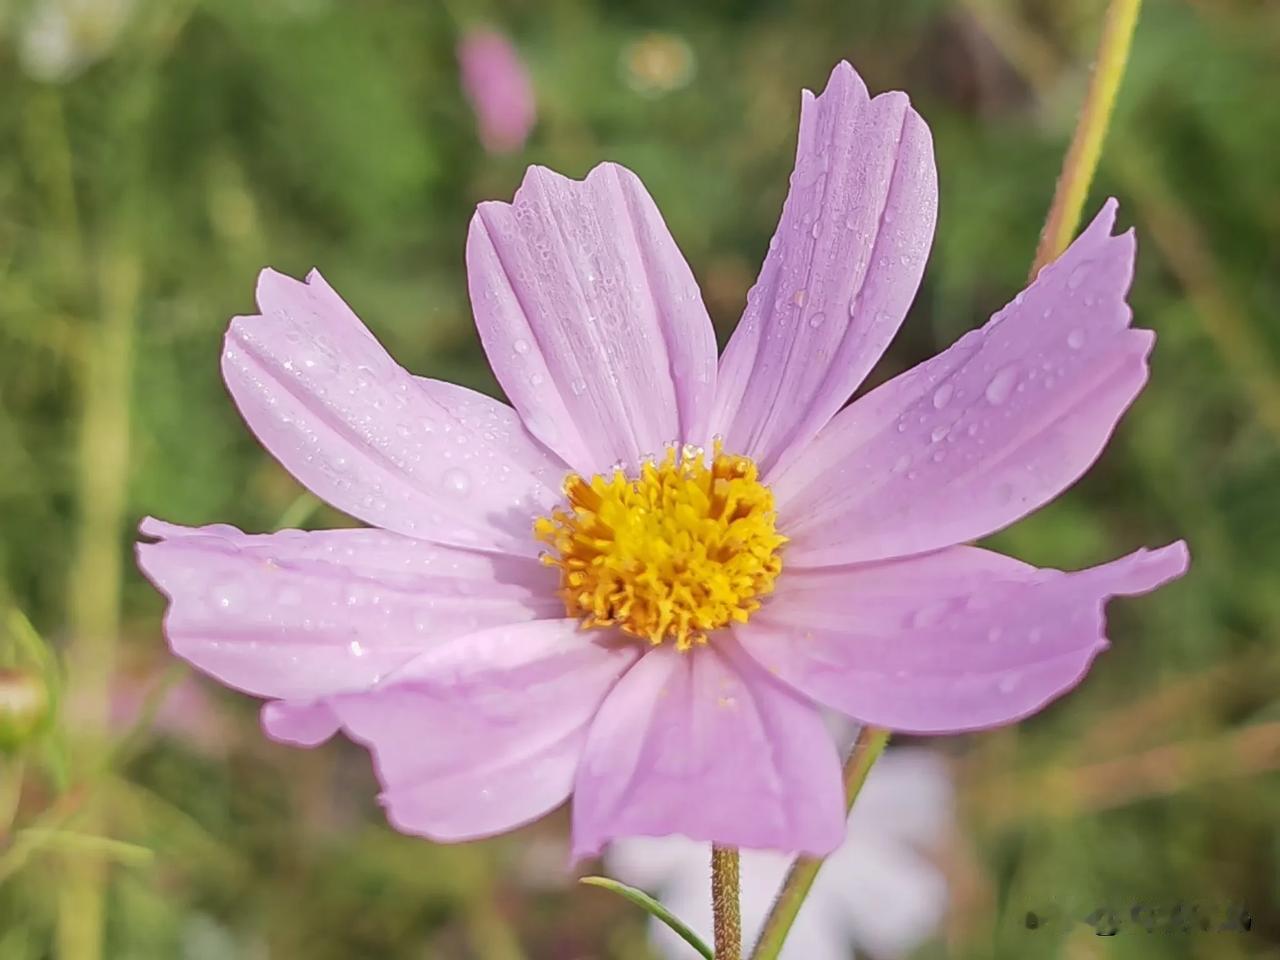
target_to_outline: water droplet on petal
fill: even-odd
[[[1071,272],[1067,280],[1067,287],[1073,291],[1079,288],[1086,278],[1090,270],[1090,264],[1087,262],[1077,265]]]
[[[471,478],[467,472],[459,468],[452,468],[444,472],[443,481],[445,489],[456,496],[465,496],[471,489]]]
[[[1019,374],[1017,365],[1011,364],[1004,367],[996,373],[986,388],[985,395],[988,402],[994,405],[999,405],[1007,400],[1016,385]]]
[[[954,393],[954,386],[950,381],[941,385],[933,394],[932,402],[935,409],[941,409],[947,405]]]
[[[922,607],[915,611],[911,618],[911,626],[918,628],[926,628],[938,624],[946,616],[950,606],[944,602],[937,602]]]
[[[529,342],[523,339],[517,339],[512,346],[515,353],[523,355],[528,353],[531,348]]]
[[[1080,349],[1085,344],[1085,334],[1083,330],[1077,328],[1072,330],[1068,335],[1067,340],[1068,347],[1074,350]]]

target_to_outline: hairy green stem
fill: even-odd
[[[776,960],[825,859],[801,856],[793,864],[768,915],[750,960]],[[882,754],[890,736],[890,730],[865,725],[859,732],[844,768],[844,780],[847,809],[851,810],[872,767]]]
[[[711,863],[714,924],[714,955],[717,960],[741,960],[742,952],[741,930],[739,853],[737,849],[713,846]]]
[[[1141,6],[1141,0],[1111,0],[1105,18],[1090,83],[1062,169],[1040,239],[1031,271],[1032,279],[1040,269],[1066,249],[1076,231],[1089,187],[1099,162],[1106,133],[1127,63]]]

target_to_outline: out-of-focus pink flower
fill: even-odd
[[[226,752],[230,739],[225,719],[202,685],[206,681],[185,677],[164,692],[151,720],[150,730],[183,741],[207,755],[220,755]],[[155,677],[141,678],[126,675],[119,677],[112,691],[109,706],[109,722],[113,730],[122,733],[128,731],[136,724],[150,697],[154,695]]]
[[[479,137],[485,149],[492,153],[508,153],[518,151],[524,144],[536,120],[536,107],[534,91],[528,71],[511,41],[505,35],[493,30],[481,29],[465,33],[458,46],[462,87],[475,112]]]
[[[953,828],[953,789],[943,756],[923,748],[891,748],[871,771],[849,821],[849,838],[824,864],[787,939],[782,960],[844,960],[864,950],[882,960],[905,956],[929,939],[944,917],[948,901],[947,882],[936,861]],[[604,861],[611,877],[659,894],[664,905],[710,943],[712,932],[712,910],[706,890],[710,858],[710,846],[678,837],[621,839],[611,845]],[[775,851],[743,851],[741,863],[741,911],[749,926],[743,931],[749,944],[754,935],[749,925],[764,919],[793,859]],[[655,919],[650,928],[664,955],[681,960],[690,956],[688,944]]]
[[[1111,201],[1064,254],[978,331],[844,407],[901,324],[919,283],[935,225],[936,176],[929,130],[901,92],[871,97],[851,66],[840,64],[821,97],[804,94],[796,166],[780,223],[738,328],[718,363],[714,333],[692,273],[637,176],[607,163],[579,182],[533,167],[511,203],[481,203],[466,242],[470,289],[479,335],[511,407],[456,385],[414,377],[396,364],[318,272],[299,282],[267,269],[258,280],[259,314],[232,320],[222,370],[241,413],[262,442],[307,488],[372,528],[248,535],[224,524],[192,529],[147,519],[138,561],[171,602],[165,626],[173,651],[227,684],[268,699],[262,718],[270,736],[313,745],[340,728],[372,749],[390,819],[399,829],[449,841],[495,834],[539,817],[573,794],[573,853],[591,856],[613,837],[678,834],[723,845],[828,854],[845,836],[840,759],[822,720],[822,707],[901,732],[962,732],[1025,718],[1076,684],[1105,645],[1103,606],[1113,596],[1142,594],[1183,573],[1189,558],[1181,542],[1071,574],[1040,568],[966,544],[1014,522],[1060,494],[1088,468],[1145,382],[1153,333],[1132,328],[1126,299],[1136,250],[1132,231],[1112,236],[1116,205]]]

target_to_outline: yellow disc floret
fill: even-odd
[[[663,461],[645,461],[636,477],[619,470],[586,480],[574,473],[563,484],[569,506],[534,522],[534,534],[553,549],[542,559],[560,569],[560,593],[570,616],[580,617],[585,627],[616,626],[655,645],[671,640],[681,651],[706,642],[708,633],[735,621],[744,623],[771,591],[782,566],[780,549],[787,539],[777,533],[772,493],[759,481],[757,467],[749,458],[724,454],[717,443],[709,466],[700,447],[669,448]]]

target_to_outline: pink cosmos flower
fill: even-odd
[[[487,151],[498,154],[518,151],[524,144],[536,120],[535,98],[529,74],[516,49],[506,36],[494,30],[475,30],[464,35],[457,48],[463,89],[475,112],[480,140]]]
[[[223,682],[265,699],[265,730],[282,741],[315,745],[340,728],[371,750],[394,826],[439,840],[463,840],[513,829],[573,797],[573,854],[587,857],[615,836],[680,834],[725,845],[827,854],[844,836],[840,759],[823,722],[822,707],[899,731],[953,733],[1025,718],[1076,684],[1105,645],[1103,607],[1110,596],[1143,594],[1186,570],[1182,542],[1074,573],[1040,569],[965,543],[1008,525],[1061,493],[1089,466],[1146,380],[1153,333],[1129,328],[1134,234],[1111,235],[1116,205],[1110,201],[1069,250],[979,331],[844,407],[898,328],[919,284],[936,217],[936,178],[929,131],[901,92],[871,98],[851,66],[840,64],[821,97],[804,94],[796,165],[779,226],[739,326],[718,364],[713,330],[693,276],[641,181],[623,167],[600,165],[582,183],[533,167],[511,203],[481,203],[466,242],[471,296],[481,343],[512,405],[401,369],[317,272],[302,283],[266,269],[258,281],[259,314],[231,321],[222,372],[241,413],[267,449],[309,489],[370,528],[249,535],[225,524],[191,529],[146,519],[139,564],[171,601],[165,627],[174,652]]]

